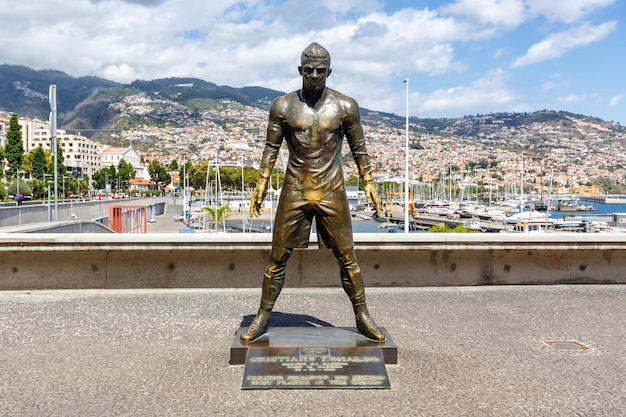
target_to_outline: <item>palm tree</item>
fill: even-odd
[[[202,208],[202,211],[210,215],[215,223],[215,231],[218,232],[218,224],[223,221],[231,215],[231,208],[227,205],[216,208],[217,207],[206,207]],[[225,231],[225,223],[224,226],[224,233]]]

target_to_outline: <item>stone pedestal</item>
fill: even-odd
[[[345,388],[360,389],[389,388],[390,384],[385,368],[385,364],[397,364],[397,348],[389,335],[384,328],[379,329],[386,335],[386,342],[377,342],[369,339],[362,335],[354,328],[318,327],[272,327],[263,335],[251,343],[241,344],[239,336],[246,328],[242,327],[235,334],[231,352],[230,365],[245,365],[244,375],[242,385],[242,389],[284,389]]]
[[[230,365],[245,365],[248,349],[264,347],[380,347],[385,365],[397,365],[397,347],[391,336],[383,326],[379,328],[386,336],[385,342],[376,342],[360,334],[355,327],[270,327],[269,331],[251,343],[242,344],[240,340],[240,334],[245,331],[247,327],[240,327],[235,334],[230,350]]]

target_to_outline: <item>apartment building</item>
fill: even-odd
[[[141,163],[141,158],[132,147],[120,148],[103,145],[78,134],[70,134],[61,129],[57,129],[57,140],[61,148],[64,159],[64,164],[69,172],[75,177],[90,180],[95,172],[112,165],[117,166],[122,159],[131,164],[136,172],[136,178],[150,180],[146,166]],[[36,119],[21,117],[19,121],[22,134],[22,138],[25,154],[40,146],[45,150],[51,151],[51,135],[49,122]],[[6,134],[9,128],[11,113],[0,111],[0,146],[6,146]]]
[[[7,143],[6,135],[8,131],[9,127],[10,118],[10,114],[6,113],[7,112],[0,111],[0,145],[1,147],[5,147]]]
[[[103,146],[81,135],[67,134],[65,130],[57,129],[57,141],[60,145],[66,168],[74,177],[86,179],[91,178],[94,173],[101,169],[101,157],[99,151]],[[46,150],[51,150],[51,136],[49,123],[36,119],[20,118],[20,124],[22,131],[22,137],[25,153],[29,152],[37,147],[41,147]]]

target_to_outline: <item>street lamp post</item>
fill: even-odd
[[[64,175],[62,177],[62,181],[63,197],[63,201],[67,200],[66,199],[65,178],[69,179],[71,177]]]
[[[187,204],[186,183],[186,174],[187,176],[186,169],[187,155],[183,153],[183,175],[182,182],[183,204],[183,209],[182,213],[183,217],[183,222],[188,228],[189,224],[189,220]],[[179,177],[179,184],[181,182]],[[180,177],[180,169],[179,171],[179,175]]]
[[[16,196],[19,195],[19,190],[20,174],[24,172],[25,171],[17,170],[16,181]]]
[[[406,123],[405,154],[405,193],[404,216],[404,232],[409,234],[409,78],[407,78],[402,82],[406,84]]]
[[[20,182],[20,175],[25,173],[26,172],[18,169],[16,172],[16,188],[15,199],[17,203],[18,207],[19,206],[21,205],[24,198],[24,196],[20,194],[19,188]],[[21,217],[21,213],[20,211],[20,215]],[[21,220],[20,223],[21,225]]]
[[[58,166],[57,143],[57,113],[56,90],[56,85],[50,85],[49,92],[50,115],[49,118],[51,138],[51,152],[54,157],[53,161],[54,165],[54,199],[55,205],[54,220],[58,222]]]
[[[48,203],[48,222],[52,221],[51,208],[51,186],[53,185],[53,181],[47,178],[49,177],[53,178],[53,174],[44,174],[44,181],[45,181],[47,185]]]
[[[241,202],[240,206],[242,213],[242,233],[245,233],[245,215],[246,211],[245,209],[244,186],[244,155],[242,151],[241,156]]]
[[[219,160],[219,148],[216,147],[215,150],[216,151],[215,156],[215,174],[216,182],[215,187],[216,185],[215,192],[215,209],[217,215],[217,209],[222,206],[221,184],[221,180],[219,166],[218,164]],[[219,230],[219,228],[217,216],[215,216],[215,232],[217,233]],[[219,202],[217,201],[219,196]],[[225,229],[225,223],[224,225],[224,231]]]

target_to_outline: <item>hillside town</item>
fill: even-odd
[[[409,179],[414,186],[448,183],[452,188],[480,184],[499,191],[521,183],[539,194],[549,186],[560,193],[602,194],[626,187],[626,132],[617,124],[570,115],[558,122],[539,121],[529,124],[514,123],[519,114],[507,113],[474,116],[461,118],[441,129],[427,130],[418,119],[412,119],[409,128]],[[247,166],[257,167],[262,153],[268,114],[263,108],[247,106],[228,100],[221,100],[209,110],[196,111],[162,97],[157,93],[150,95],[143,93],[130,95],[110,106],[119,121],[134,119],[142,122],[109,134],[109,142],[120,146],[106,145],[82,135],[80,131],[72,133],[59,129],[57,135],[68,171],[75,177],[91,178],[95,172],[124,160],[132,165],[136,172],[133,186],[136,192],[151,186],[146,162],[156,160],[163,165],[170,165],[172,161]],[[384,118],[367,118],[363,123],[377,182],[402,182],[404,178],[406,132],[404,127],[385,122]],[[50,150],[50,127],[48,121],[19,117],[25,154],[38,146]],[[0,112],[0,146],[5,146],[10,110]],[[344,157],[345,178],[356,175],[355,167],[348,157]],[[345,144],[344,155],[350,155]],[[179,175],[172,175],[175,182]]]

